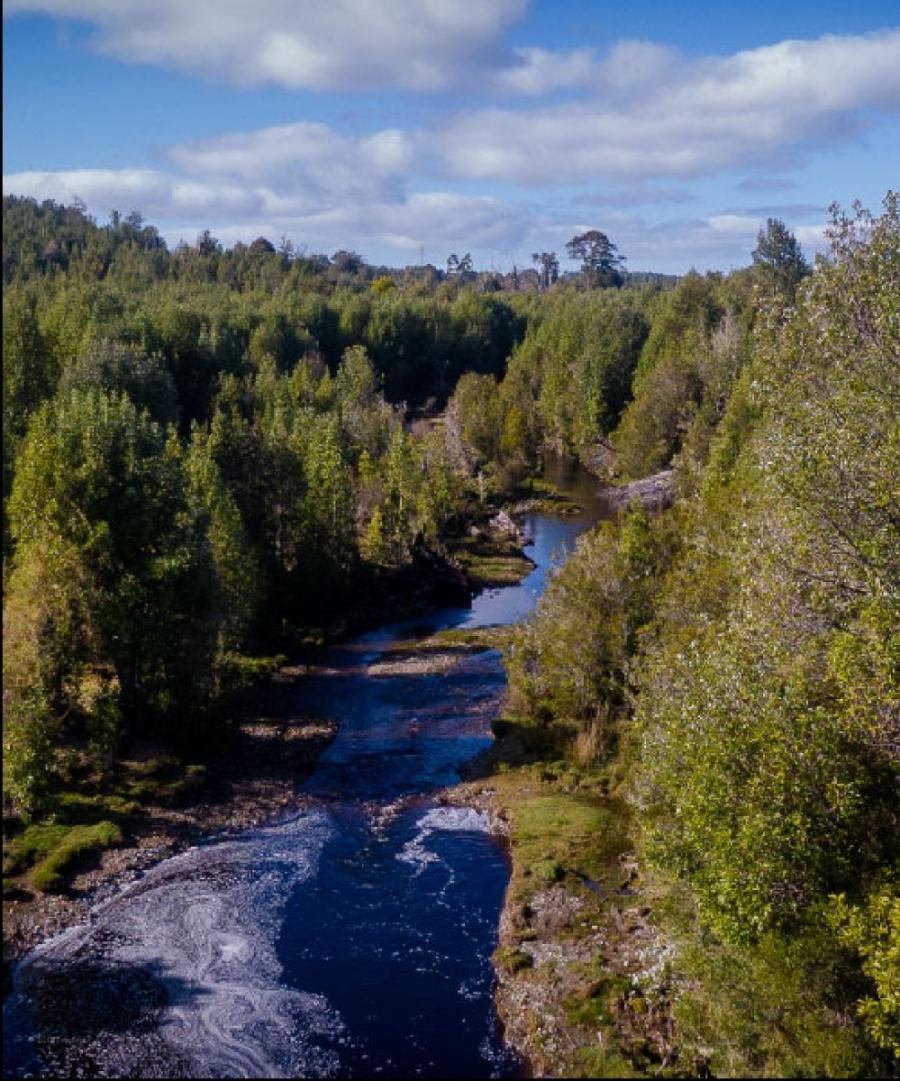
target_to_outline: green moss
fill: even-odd
[[[598,1045],[579,1048],[575,1054],[576,1076],[592,1078],[640,1078],[648,1075],[637,1069],[617,1048],[604,1048]]]
[[[123,808],[130,805],[136,810],[140,804],[156,803],[166,805],[177,804],[195,796],[201,791],[207,780],[207,771],[205,766],[197,764],[187,764],[170,755],[158,755],[145,760],[123,762],[115,786],[115,796],[105,797],[111,812],[105,817],[117,817],[116,807]],[[113,802],[117,797],[121,801],[117,804]]]
[[[631,982],[626,976],[607,970],[600,970],[596,977],[585,985],[579,992],[569,996],[563,1003],[567,1018],[571,1023],[586,1027],[595,1028],[612,1025],[614,1018],[614,1011],[617,1000],[631,988]]]
[[[518,583],[532,571],[534,564],[512,540],[487,540],[480,538],[455,538],[449,546],[452,555],[464,568],[473,586],[477,588],[483,588]]]
[[[474,555],[460,561],[463,562],[473,586],[484,588],[516,584],[523,580],[532,570],[534,565],[526,556],[519,555],[478,556]]]
[[[134,799],[129,799],[119,794],[101,794],[89,795],[77,792],[63,792],[55,800],[55,816],[64,823],[73,824],[87,824],[104,820],[124,821],[133,816],[139,811],[139,803]]]
[[[493,955],[494,966],[499,970],[511,974],[533,967],[533,959],[530,954],[514,946],[500,946]]]
[[[593,879],[602,872],[608,853],[610,836],[612,832],[609,809],[594,797],[579,793],[567,794],[556,793],[526,796],[513,802],[509,809],[513,827],[511,837],[513,861],[519,888],[523,888],[522,879],[531,880],[523,886],[527,894],[546,884],[559,881],[569,874]]]
[[[30,875],[31,884],[43,893],[59,890],[64,884],[65,873],[76,860],[91,852],[98,851],[122,841],[122,832],[117,824],[107,821],[102,821],[90,826],[77,826],[65,828],[65,833],[58,842],[36,865]]]
[[[509,639],[510,632],[508,627],[500,626],[490,626],[464,629],[456,628],[441,630],[420,644],[427,648],[440,648],[449,645],[468,646],[481,649],[501,649]]]

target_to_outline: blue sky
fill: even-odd
[[[632,270],[726,269],[748,263],[757,231],[769,215],[785,219],[809,252],[821,249],[827,205],[858,199],[875,210],[889,188],[900,186],[900,6],[896,0],[757,2],[745,5],[647,0],[636,6],[589,0],[262,0],[4,0],[4,191],[67,202],[78,195],[101,222],[113,210],[140,210],[173,243],[209,228],[224,242],[286,236],[311,252],[353,248],[375,263],[444,262],[450,251],[471,252],[478,267],[527,266],[535,250],[564,252],[567,239],[586,228],[601,228],[618,244]]]

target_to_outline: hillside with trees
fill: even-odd
[[[831,252],[811,274],[777,222],[761,235],[753,270],[720,283],[688,277],[664,297],[635,369],[633,395],[612,435],[624,473],[637,476],[672,462],[680,497],[671,510],[652,518],[639,506],[590,535],[560,571],[508,649],[511,721],[544,769],[566,770],[565,790],[616,808],[633,865],[631,912],[650,912],[664,943],[665,969],[604,1006],[605,984],[597,983],[582,1006],[611,1009],[625,1060],[652,1073],[676,1062],[688,1072],[722,1076],[893,1076],[900,1055],[898,821],[900,563],[897,405],[900,400],[900,219],[896,195],[888,196],[883,217],[835,212],[829,232]],[[588,1062],[598,1071],[627,1067],[598,1053]],[[670,1018],[668,1030],[646,1024],[648,1010]],[[527,950],[527,927],[515,948]]]
[[[137,212],[100,226],[80,208],[5,197],[3,266],[4,830],[93,826],[71,815],[73,792],[100,791],[115,762],[139,739],[179,750],[220,740],[252,682],[302,645],[332,639],[399,610],[397,599],[416,577],[467,588],[456,553],[476,524],[535,479],[547,452],[591,462],[610,486],[673,469],[673,508],[651,515],[638,505],[590,533],[554,577],[532,617],[516,628],[505,653],[510,686],[506,720],[533,767],[601,801],[634,851],[658,933],[666,942],[665,1011],[678,1055],[622,1045],[630,1069],[738,1076],[890,1076],[900,1054],[898,847],[900,476],[900,220],[893,193],[879,217],[833,210],[829,254],[811,267],[784,223],[770,218],[747,268],[667,279],[627,274],[615,243],[595,229],[567,245],[582,272],[560,278],[556,252],[534,253],[536,269],[504,276],[474,271],[470,255],[450,254],[446,269],[370,267],[351,249],[320,257],[263,238],[225,250],[209,232],[172,251]],[[589,1055],[578,1069],[612,1068]]]

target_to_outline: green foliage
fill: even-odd
[[[548,297],[544,302],[547,310],[531,324],[525,338],[511,359],[503,387],[504,394],[516,402],[521,413],[520,423],[533,443],[536,437],[560,452],[588,452],[598,437],[612,429],[629,397],[631,381],[648,326],[640,295],[604,292],[600,294]]]
[[[19,695],[10,697],[6,704],[3,731],[3,772],[4,790],[27,818],[38,814],[49,805],[56,783],[55,757],[60,724],[41,689],[36,686]]]
[[[762,305],[751,280],[692,276],[657,301],[652,329],[635,376],[634,397],[614,438],[623,471],[639,474],[675,460],[683,503],[656,522],[639,515],[595,531],[554,577],[532,617],[514,633],[507,659],[514,716],[553,735],[547,745],[575,757],[617,754],[639,825],[640,859],[687,899],[688,921],[661,904],[658,918],[671,944],[678,1041],[685,1058],[726,1076],[889,1076],[897,1047],[896,802],[900,600],[896,487],[900,450],[897,437],[900,222],[896,195],[889,195],[882,218],[834,213],[831,255],[786,306],[783,287]]]
[[[192,512],[180,448],[144,413],[139,413],[129,398],[93,390],[75,390],[42,408],[34,417],[24,445],[9,506],[11,529],[17,548],[8,600],[13,612],[24,611],[15,628],[14,665],[42,669],[42,681],[56,700],[77,707],[79,681],[86,668],[112,666],[127,714],[135,718],[168,715],[193,692],[201,692],[211,661],[209,610],[213,572],[202,521]],[[12,671],[13,685],[33,686],[34,678]],[[49,600],[35,607],[27,598],[43,592]],[[46,646],[48,654],[34,663],[28,658]]]
[[[762,285],[773,293],[781,293],[789,303],[793,301],[796,289],[801,280],[812,272],[796,238],[780,219],[768,218],[765,229],[758,233],[757,247],[753,253],[754,267],[757,271]]]
[[[625,260],[618,253],[616,245],[610,241],[606,234],[598,230],[589,230],[583,234],[577,235],[567,243],[566,248],[570,259],[582,259],[582,271],[588,284],[592,286],[617,286],[622,284],[621,269]]]
[[[634,509],[620,525],[605,523],[580,540],[576,553],[554,575],[532,616],[518,627],[506,652],[511,707],[540,723],[557,722],[588,730],[594,726],[597,745],[607,744],[609,733],[604,733],[611,707],[622,706],[626,687],[626,665],[639,644],[641,628],[652,618],[654,598],[678,540],[667,519],[650,520],[642,510]]]
[[[588,457],[609,434],[625,477],[675,466],[681,505],[655,519],[638,510],[586,537],[506,647],[514,728],[525,758],[539,749],[554,756],[552,794],[526,770],[506,769],[501,783],[522,788],[510,815],[518,853],[513,889],[520,900],[549,883],[613,871],[629,811],[587,796],[567,771],[603,760],[607,789],[623,777],[640,826],[640,858],[687,900],[688,921],[668,915],[679,1037],[688,1060],[722,1073],[854,1075],[889,1070],[882,1055],[897,1051],[896,718],[900,702],[898,463],[900,236],[897,196],[889,195],[882,217],[833,212],[831,253],[809,277],[796,240],[772,220],[745,272],[686,276],[673,288],[507,293],[469,273],[389,274],[348,251],[304,258],[261,239],[225,252],[209,233],[173,252],[134,214],[99,227],[78,208],[4,199],[5,790],[29,824],[13,841],[12,876],[36,862],[35,885],[56,889],[79,854],[112,842],[135,800],[187,798],[203,771],[176,766],[118,773],[113,757],[131,735],[199,732],[262,673],[291,628],[325,630],[366,593],[466,523],[467,505],[513,490],[536,466],[543,447]],[[579,254],[593,278],[618,273],[608,237],[583,235]],[[103,779],[99,791],[59,794],[75,760]],[[507,560],[487,563],[474,542],[457,545],[483,574],[520,573]],[[584,1048],[584,1068],[611,1071],[626,1060]],[[572,1008],[589,1021],[604,995],[591,995]]]
[[[887,498],[897,460],[890,400],[897,400],[896,332],[887,318],[881,333],[877,320],[896,277],[897,218],[890,208],[865,243],[852,223],[838,222],[834,263],[821,266],[788,325],[764,327],[754,362],[760,419],[723,494],[708,482],[695,516],[720,513],[719,533],[699,527],[705,554],[688,573],[674,573],[660,642],[647,652],[639,682],[638,719],[644,734],[641,801],[648,821],[648,852],[657,862],[691,879],[706,921],[724,939],[749,941],[774,927],[789,928],[817,898],[848,885],[887,858],[896,825],[888,716],[896,699],[896,652],[889,612],[896,612],[897,535]],[[693,583],[722,564],[728,568],[717,596],[703,596]],[[716,499],[730,500],[723,515],[716,510]]]
[[[113,341],[99,341],[91,344],[85,353],[66,366],[60,379],[59,392],[64,397],[76,389],[84,390],[97,389],[111,395],[125,393],[139,410],[145,410],[159,423],[164,426],[175,423],[179,417],[175,384],[170,374],[158,358],[148,357],[140,347]]]
[[[874,1040],[900,1060],[900,897],[896,874],[888,870],[874,878],[862,903],[851,904],[844,893],[832,898],[828,918],[842,944],[857,951],[860,957],[862,973],[872,982],[874,993],[862,997],[857,1006],[857,1013]]]
[[[675,1021],[683,1056],[703,1062],[713,1076],[788,1077],[842,1077],[889,1076],[884,1063],[867,1049],[848,1006],[860,989],[849,955],[815,924],[789,936],[768,933],[750,948],[722,944],[705,935],[683,943],[676,964],[685,987],[675,1003]]]
[[[700,276],[692,272],[658,302],[660,307],[634,373],[633,397],[612,437],[617,453],[617,467],[624,476],[636,478],[654,473],[676,457],[686,482],[704,466],[712,435],[721,421],[734,384],[749,359],[748,311],[752,312],[749,289],[743,279],[723,281],[719,275]]]
[[[687,650],[665,651],[647,667],[641,684],[640,719],[645,731],[643,754],[645,792],[642,803],[648,830],[647,853],[657,864],[690,876],[705,920],[721,938],[746,941],[773,927],[788,927],[815,897],[852,879],[883,854],[879,842],[887,825],[884,801],[886,777],[869,762],[862,747],[849,743],[838,719],[816,695],[805,660],[772,649],[771,633],[748,639],[734,625],[699,636]]]
[[[533,965],[533,958],[527,953],[516,947],[497,947],[492,958],[495,967],[502,971],[513,974],[529,968]]]

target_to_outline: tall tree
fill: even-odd
[[[540,285],[542,289],[546,289],[558,280],[559,268],[559,262],[555,252],[538,252],[532,254],[532,259],[538,267],[540,278]]]
[[[583,272],[588,283],[595,287],[621,286],[622,282],[621,270],[625,259],[619,255],[617,247],[606,234],[598,230],[590,230],[573,238],[565,245],[570,258],[581,260]]]
[[[811,273],[811,269],[795,236],[779,218],[768,218],[765,229],[760,230],[757,239],[757,247],[753,253],[753,262],[762,280],[773,291],[781,292],[789,301],[793,301],[797,286],[802,279]]]

